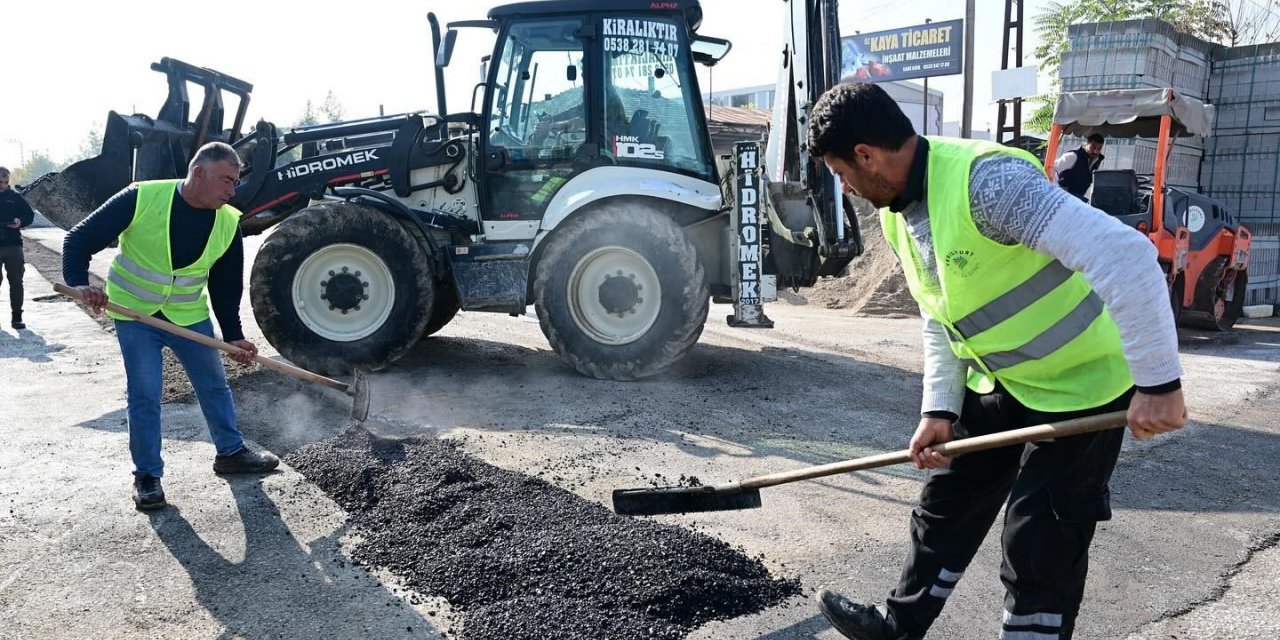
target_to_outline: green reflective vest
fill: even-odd
[[[903,264],[909,291],[927,314],[946,327],[953,353],[969,366],[967,386],[977,393],[990,393],[997,381],[1025,406],[1039,411],[1060,412],[1093,408],[1114,400],[1134,384],[1123,352],[1118,327],[1084,277],[1051,258],[1021,244],[1003,245],[980,234],[970,211],[969,182],[971,167],[979,157],[999,153],[1021,157],[1041,166],[1028,152],[988,142],[928,137],[927,202],[938,280],[929,277],[902,214],[883,209],[880,218],[886,239]]]
[[[119,238],[119,254],[111,265],[107,280],[106,293],[111,301],[149,317],[159,311],[174,324],[189,326],[209,318],[206,288],[210,267],[227,251],[234,239],[241,212],[226,204],[217,210],[213,228],[203,253],[195,262],[180,269],[173,269],[170,252],[169,223],[173,200],[177,196],[177,187],[181,180],[162,180],[138,183],[138,194],[133,220]],[[108,315],[118,320],[129,320],[126,316],[108,311]]]

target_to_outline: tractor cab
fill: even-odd
[[[573,178],[599,167],[633,168],[678,175],[684,184],[714,187],[718,181],[694,67],[695,61],[713,59],[707,51],[720,43],[722,56],[729,49],[729,43],[695,35],[703,15],[697,2],[656,3],[645,0],[527,2],[497,7],[489,11],[488,20],[451,23],[437,59],[437,71],[448,64],[457,27],[485,27],[498,33],[495,48],[485,68],[483,93],[472,97],[477,129],[480,217],[489,226],[542,220],[556,193]]]
[[[1096,133],[1108,138],[1156,138],[1157,146],[1151,174],[1139,174],[1134,168],[1099,170],[1094,173],[1090,204],[1148,236],[1158,249],[1159,259],[1167,275],[1175,318],[1190,325],[1219,330],[1231,327],[1242,310],[1247,280],[1246,271],[1251,241],[1250,231],[1238,224],[1226,206],[1190,189],[1168,186],[1166,172],[1175,137],[1209,136],[1213,119],[1213,107],[1166,88],[1063,92],[1059,97],[1048,145],[1046,171],[1052,181],[1056,179],[1052,168],[1063,134],[1084,137]]]

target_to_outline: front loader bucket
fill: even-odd
[[[62,171],[44,175],[29,185],[22,194],[31,206],[59,227],[69,230],[107,199],[98,195],[102,192],[114,193],[112,186],[123,186],[129,183],[129,164],[107,156],[101,155],[72,164]]]
[[[210,141],[232,142],[238,139],[253,85],[218,72],[166,57],[151,65],[151,69],[166,74],[169,89],[166,100],[155,118],[140,114],[125,116],[109,112],[100,155],[73,164],[62,171],[41,176],[21,192],[31,205],[58,226],[68,230],[133,181],[181,178],[186,176],[187,164],[199,146]],[[224,92],[239,97],[239,103],[230,129],[224,129]],[[204,95],[198,111],[192,116],[188,85],[203,87]]]
[[[34,181],[22,194],[33,207],[59,227],[69,230],[113,195],[135,181],[185,177],[187,163],[195,136],[194,132],[142,115],[124,116],[111,112],[108,117],[101,154],[72,164],[63,171],[47,174]]]

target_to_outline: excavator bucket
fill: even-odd
[[[61,171],[43,175],[22,190],[22,194],[32,206],[53,223],[64,229],[70,229],[117,192],[135,181],[185,177],[188,162],[198,148],[209,141],[233,142],[239,135],[252,85],[208,69],[196,67],[169,57],[151,65],[152,69],[166,74],[169,86],[168,96],[156,119],[140,114],[126,116],[111,112],[108,116],[100,155],[73,164]],[[235,119],[231,128],[224,131],[223,91],[240,97]],[[194,119],[190,118],[189,83],[204,88],[204,99]]]

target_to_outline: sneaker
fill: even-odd
[[[12,320],[11,324],[13,328],[18,330],[25,329],[26,327],[22,320],[22,312],[14,312],[12,316]]]
[[[237,452],[226,456],[216,456],[213,465],[214,472],[220,474],[257,473],[265,473],[276,469],[280,461],[278,457],[268,452],[256,452],[247,447],[244,447]]]
[[[135,477],[133,498],[137,509],[147,511],[164,508],[167,504],[161,484],[161,478],[153,476],[146,475]]]
[[[846,637],[855,640],[908,640],[907,636],[896,631],[879,607],[855,603],[835,592],[822,588],[816,596],[819,609],[834,628]]]

